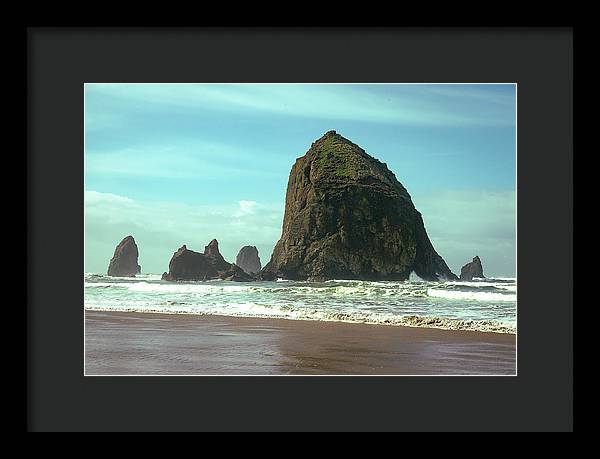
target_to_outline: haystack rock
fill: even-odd
[[[372,280],[406,280],[413,271],[424,280],[458,279],[433,247],[426,232],[421,215],[416,209],[407,191],[385,164],[370,156],[360,147],[333,131],[329,131],[314,143],[303,157],[297,159],[291,170],[288,183],[282,235],[275,247],[270,261],[258,277],[264,279],[277,277],[298,280],[357,279]]]
[[[470,281],[474,278],[484,278],[483,270],[481,261],[479,257],[475,256],[472,261],[473,262],[468,263],[461,268],[460,280],[465,281]]]
[[[253,274],[258,273],[261,269],[261,263],[258,252],[257,248],[254,246],[243,246],[240,250],[236,258],[236,265],[243,269],[247,273]]]
[[[133,277],[141,272],[141,268],[138,262],[138,258],[139,254],[137,245],[133,237],[130,235],[124,238],[117,246],[113,256],[109,263],[107,274],[108,276],[129,277]]]

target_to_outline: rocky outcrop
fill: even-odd
[[[204,254],[187,249],[186,245],[182,245],[173,255],[169,264],[169,273],[163,273],[162,279],[170,281],[199,281],[218,278],[219,273],[214,264],[212,259]]]
[[[129,277],[133,277],[141,272],[141,267],[138,263],[139,252],[134,237],[130,235],[124,238],[117,246],[113,256],[109,263],[107,274],[108,276]]]
[[[219,274],[219,279],[240,282],[248,282],[256,280],[254,277],[246,272],[240,267],[235,264],[231,264],[228,270]]]
[[[218,240],[214,239],[205,247],[204,254],[209,259],[217,271],[224,271],[229,269],[231,264],[225,261],[222,255],[219,253]]]
[[[203,253],[196,252],[189,249],[184,245],[177,250],[173,255],[169,264],[169,271],[163,273],[162,280],[171,281],[201,281],[219,278],[225,280],[244,282],[255,280],[253,276],[245,272],[238,266],[228,263],[219,252],[218,241],[214,238],[205,248]]]
[[[258,252],[257,248],[254,246],[243,246],[240,250],[236,258],[236,265],[243,269],[247,273],[253,274],[258,273],[261,269],[261,263]]]
[[[257,281],[276,281],[278,277],[276,273],[272,271],[267,270],[266,267],[259,272],[253,275]]]
[[[370,156],[360,147],[332,130],[314,143],[303,157],[297,159],[290,173],[287,190],[282,235],[275,247],[270,261],[260,274],[261,278],[281,278],[301,280],[352,279],[379,280],[407,280],[412,271],[425,280],[457,279],[433,247],[426,232],[421,214],[416,209],[407,191],[385,164]]]
[[[460,279],[462,281],[470,281],[474,278],[484,278],[483,270],[481,261],[479,257],[475,256],[471,262],[466,264],[461,268]]]

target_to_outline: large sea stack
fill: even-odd
[[[134,238],[130,235],[124,238],[117,246],[113,256],[109,263],[108,271],[107,272],[108,276],[129,277],[133,277],[141,272],[141,268],[138,262],[139,251]]]
[[[277,277],[299,280],[355,279],[372,280],[407,280],[413,271],[424,280],[457,279],[433,247],[426,232],[421,215],[416,209],[407,191],[385,164],[370,156],[360,147],[333,131],[329,131],[314,143],[303,157],[297,159],[290,173],[287,190],[282,235],[275,247],[270,261],[261,273],[260,278]]]
[[[236,265],[243,269],[247,273],[258,273],[261,269],[261,263],[258,252],[257,248],[254,246],[243,246],[240,250],[236,258]]]
[[[468,263],[461,268],[460,279],[462,281],[470,281],[474,278],[484,278],[483,270],[481,261],[479,257],[475,256],[472,261],[473,262]]]

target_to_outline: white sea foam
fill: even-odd
[[[440,290],[431,288],[427,290],[427,295],[431,297],[466,300],[489,301],[508,301],[512,302],[516,301],[516,295],[506,294],[502,293],[484,292],[463,291],[455,290]]]
[[[226,305],[217,305],[200,310],[180,305],[169,306],[147,305],[141,307],[129,306],[102,306],[86,305],[86,310],[175,314],[208,315],[281,319],[355,323],[379,325],[417,327],[422,328],[435,328],[451,330],[464,330],[506,333],[516,333],[515,328],[508,324],[492,320],[463,320],[430,316],[395,316],[387,314],[368,314],[353,312],[328,312],[314,308],[301,309],[288,306],[270,306],[246,302]]]
[[[84,282],[84,288],[102,288],[115,287],[115,283],[103,282]]]
[[[165,282],[157,275],[132,278],[115,278],[94,274],[85,274],[85,308],[92,310],[127,311],[155,313],[214,315],[331,321],[503,332],[514,333],[516,326],[516,284],[508,280],[487,279],[473,282],[381,281],[336,280],[325,282],[292,281],[239,283],[219,280],[204,282]]]
[[[223,283],[214,284],[208,283],[154,283],[140,282],[138,283],[126,284],[128,289],[133,291],[163,293],[211,293],[228,291],[229,293],[246,291],[250,288],[245,285],[236,284],[234,285]]]
[[[418,276],[414,271],[412,271],[409,276],[409,281],[414,282],[421,282],[424,280]]]
[[[490,287],[498,289],[516,291],[516,284],[509,283],[503,282],[496,282],[466,281],[450,281],[443,284],[446,286],[457,286],[470,287],[478,289],[489,289]]]

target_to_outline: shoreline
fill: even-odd
[[[420,328],[449,331],[466,332],[493,333],[517,336],[517,331],[505,331],[511,327],[505,326],[504,329],[453,328],[445,326],[433,326],[433,323],[439,323],[439,321],[450,323],[466,323],[470,322],[458,319],[443,318],[430,316],[404,316],[399,322],[379,322],[352,320],[316,319],[305,317],[300,318],[252,315],[230,315],[222,314],[190,312],[185,311],[179,312],[167,312],[155,310],[145,310],[147,311],[104,309],[88,309],[84,307],[84,312],[98,312],[136,314],[156,314],[168,316],[187,316],[208,317],[239,318],[275,320],[288,320],[305,322],[316,322],[339,323],[362,325],[369,325],[391,327]]]
[[[348,322],[206,315],[124,312],[85,310],[85,375],[350,375],[516,375],[516,335],[505,333]]]

